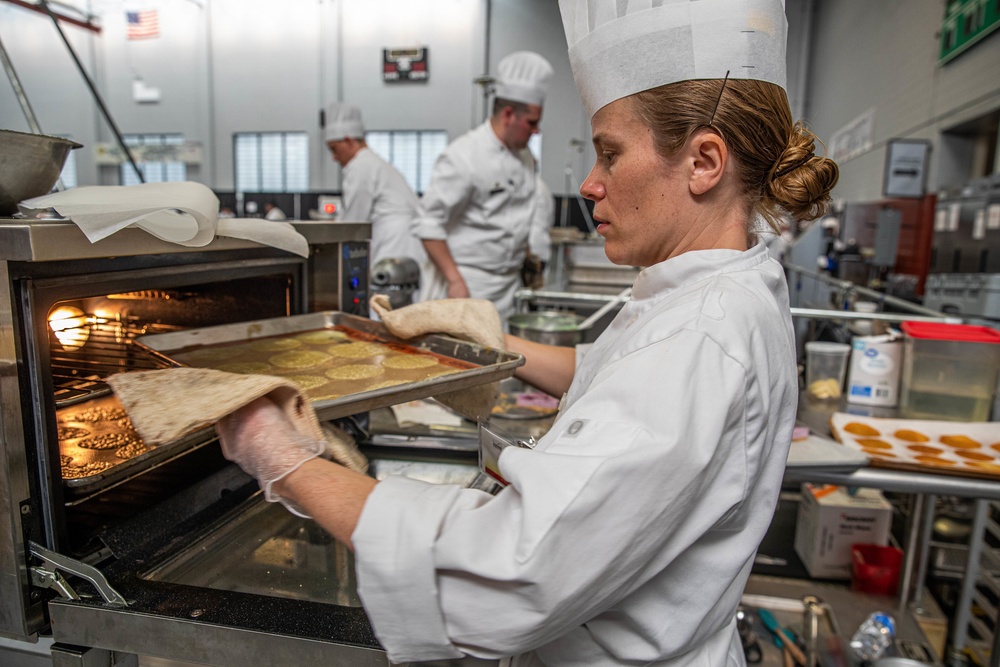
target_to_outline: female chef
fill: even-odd
[[[643,266],[628,303],[584,357],[507,337],[511,348],[528,357],[521,377],[557,395],[568,389],[560,417],[534,450],[508,446],[500,456],[499,469],[509,485],[493,497],[478,491],[394,477],[378,482],[307,453],[280,411],[262,399],[219,424],[225,453],[260,480],[271,498],[297,505],[355,551],[360,596],[379,639],[393,661],[512,656],[512,665],[744,665],[734,616],[759,543],[773,515],[796,411],[795,355],[784,274],[756,237],[755,219],[774,220],[781,209],[803,219],[819,216],[838,177],[835,164],[813,154],[814,137],[791,119],[783,86],[785,21],[781,0],[706,0],[617,10],[613,0],[560,0],[574,74],[591,121],[598,162],[580,190],[595,202],[594,217],[614,263]]]

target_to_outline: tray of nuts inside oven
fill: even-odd
[[[204,441],[197,432],[167,447],[146,445],[133,428],[130,420],[117,398],[112,393],[58,409],[56,414],[61,474],[64,486],[73,493],[87,493],[125,478],[137,467],[147,467],[155,462],[180,453]]]
[[[833,437],[846,446],[863,451],[870,459],[870,465],[884,468],[993,479],[1000,478],[1000,422],[964,422],[877,418],[837,412],[831,416],[830,424]]]
[[[135,342],[174,365],[215,369],[229,372],[278,376],[296,382],[310,399],[320,419],[329,420],[413,400],[452,392],[510,377],[525,360],[519,355],[432,333],[403,342],[389,334],[380,322],[336,311],[315,313],[141,336]]]

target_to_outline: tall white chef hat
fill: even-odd
[[[345,138],[363,138],[365,134],[360,108],[355,105],[335,102],[327,106],[325,117],[324,140],[328,142],[341,140]]]
[[[762,80],[786,87],[785,53],[787,22],[784,12],[784,0],[559,0],[573,74],[589,116],[611,102],[638,92],[683,80],[728,78]]]
[[[547,60],[539,54],[528,51],[518,51],[505,56],[498,64],[498,73],[495,91],[496,97],[511,101],[537,105],[543,104],[554,69]]]

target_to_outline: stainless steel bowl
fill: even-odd
[[[0,130],[0,215],[11,215],[18,211],[17,203],[50,192],[57,181],[70,151],[82,146],[65,138],[17,132],[9,130]]]
[[[533,341],[546,344],[561,346],[575,346],[583,341],[585,331],[578,328],[585,318],[575,314],[557,311],[541,311],[514,315],[508,317],[508,326],[511,334]]]

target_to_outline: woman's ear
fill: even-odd
[[[689,187],[693,195],[704,195],[717,185],[723,177],[728,159],[728,149],[723,139],[715,132],[708,130],[703,130],[693,135],[688,144],[687,158],[691,167],[689,182]]]

